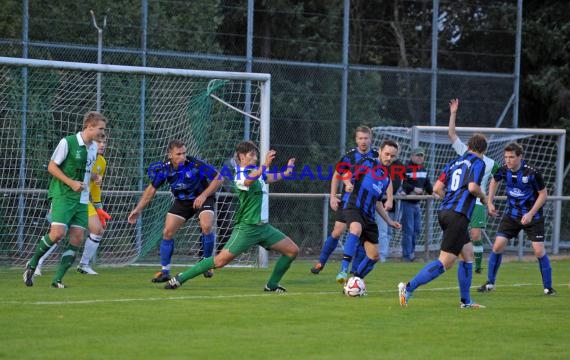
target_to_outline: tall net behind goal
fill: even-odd
[[[486,155],[501,164],[503,163],[504,147],[511,142],[518,142],[524,147],[524,159],[542,172],[549,195],[561,195],[562,178],[563,166],[560,166],[559,159],[563,158],[565,130],[552,129],[509,129],[487,128],[457,128],[457,133],[460,139],[465,143],[474,132],[481,132],[487,136],[489,144],[488,150]],[[410,158],[411,150],[418,145],[426,149],[426,157],[424,166],[433,185],[445,164],[457,156],[451,145],[447,132],[448,127],[424,126],[418,126],[413,128],[395,127],[373,127],[373,147],[378,148],[383,140],[390,139],[397,141],[400,145],[399,158],[405,164]],[[426,240],[429,251],[438,250],[441,239],[441,231],[438,224],[436,211],[440,201],[421,201],[422,213],[422,232],[416,244],[416,252],[423,252],[426,247]],[[547,247],[553,246],[553,238],[558,238],[557,232],[559,228],[560,214],[556,208],[559,202],[547,202],[544,207]],[[488,225],[484,232],[484,238],[489,246],[494,240],[500,218],[489,217]],[[394,231],[390,246],[392,256],[401,257],[401,231]],[[505,209],[506,201],[500,199],[494,202],[501,215]],[[509,249],[513,250],[519,245],[516,238],[509,243]],[[505,195],[504,184],[500,184],[496,195]],[[526,249],[530,251],[530,243],[525,241]]]
[[[97,260],[99,264],[119,265],[137,262],[157,262],[165,215],[173,202],[168,186],[161,188],[144,211],[137,226],[128,224],[127,217],[138,201],[142,191],[149,183],[147,168],[154,162],[167,161],[167,144],[174,139],[181,139],[187,144],[188,154],[204,159],[218,169],[230,164],[236,143],[245,139],[262,142],[263,122],[269,120],[262,107],[270,104],[263,98],[269,96],[268,75],[148,68],[113,67],[88,64],[30,61],[27,67],[4,63],[0,62],[0,150],[2,154],[0,170],[0,262],[21,266],[30,258],[39,240],[47,231],[49,226],[45,218],[49,208],[47,189],[50,177],[47,167],[51,155],[61,137],[81,131],[83,113],[96,109],[97,87],[97,70],[101,73],[101,111],[108,119],[107,171],[102,186],[102,197],[105,210],[112,216],[98,251]],[[200,255],[200,230],[197,217],[189,220],[176,236],[173,263],[190,264],[197,261]],[[238,201],[232,194],[231,179],[217,196],[216,243],[221,246],[231,232],[231,221]],[[251,266],[256,264],[257,248],[236,259],[233,264]],[[52,265],[60,260],[61,247],[47,260],[46,265]]]

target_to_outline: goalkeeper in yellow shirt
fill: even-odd
[[[106,170],[107,162],[103,156],[106,146],[106,138],[102,137],[98,142],[98,151],[96,160],[92,168],[92,180],[90,183],[90,190],[91,200],[88,205],[89,232],[90,233],[85,242],[84,249],[77,271],[82,274],[97,275],[98,273],[94,271],[90,265],[90,262],[95,255],[101,240],[106,225],[106,221],[111,218],[103,209],[101,201],[101,183]]]
[[[97,157],[92,167],[91,173],[90,190],[91,201],[88,204],[88,223],[89,235],[85,241],[83,254],[77,269],[78,273],[93,275],[99,274],[91,268],[90,263],[96,252],[100,243],[106,225],[106,221],[110,220],[110,216],[103,210],[101,200],[101,183],[106,170],[106,160],[103,155],[106,147],[107,141],[105,135],[96,141],[98,146]],[[57,243],[40,259],[34,273],[35,276],[40,276],[42,266],[46,258],[57,248]]]

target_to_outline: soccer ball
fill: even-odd
[[[350,277],[344,286],[344,294],[350,297],[359,297],[365,295],[366,291],[366,286],[364,280],[359,277],[353,276],[355,277]]]

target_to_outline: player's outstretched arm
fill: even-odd
[[[244,186],[248,187],[258,180],[259,177],[263,175],[263,172],[270,168],[273,161],[277,154],[275,150],[269,150],[266,155],[263,164],[256,169],[250,172],[244,181]]]
[[[274,175],[276,176],[269,176],[267,179],[267,183],[273,183],[281,180],[287,177],[291,174],[294,169],[295,162],[296,158],[292,158],[288,160],[288,162],[285,171],[279,172]]]
[[[457,134],[456,133],[456,118],[459,105],[459,101],[456,97],[456,99],[451,99],[449,103],[450,113],[449,123],[448,130],[448,135],[451,141],[451,143],[454,143],[458,138]]]
[[[150,202],[156,193],[157,189],[152,185],[148,185],[144,191],[136,207],[131,212],[128,217],[128,222],[131,224],[135,224],[139,216],[142,211]]]

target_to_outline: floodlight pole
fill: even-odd
[[[94,26],[98,32],[98,47],[97,60],[97,64],[102,64],[102,58],[103,36],[103,32],[106,27],[107,23],[107,14],[103,18],[103,22],[102,27],[99,27],[97,23],[94,11],[90,10],[92,21]],[[101,110],[101,73],[97,71],[97,92],[96,105],[96,109],[99,113]]]

